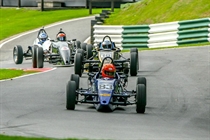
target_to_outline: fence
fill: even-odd
[[[134,47],[141,48],[153,48],[164,47],[177,46],[185,44],[195,44],[205,42],[210,42],[210,18],[201,18],[203,19],[185,20],[187,21],[172,22],[156,24],[144,25],[121,26],[115,26],[95,25],[93,26],[94,30],[93,33],[94,43],[98,43],[102,41],[102,39],[105,35],[109,35],[112,39],[113,42],[115,42],[116,46],[125,48],[130,48]]]

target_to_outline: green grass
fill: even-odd
[[[31,71],[26,70],[28,71],[25,71],[21,69],[22,70],[12,69],[0,69],[0,80],[9,79],[20,76],[24,75],[38,72],[39,71],[30,70]]]
[[[67,20],[75,18],[90,16],[89,13],[89,9],[75,9],[55,10],[51,10],[40,12],[42,11],[23,8],[17,9],[19,8],[0,8],[0,40],[4,39],[11,36],[19,33],[37,28],[39,28],[55,22]],[[93,9],[92,12],[93,14],[97,14],[101,13],[102,9],[97,8],[99,9]]]
[[[121,5],[121,9],[116,9],[114,13],[111,14],[109,18],[105,20],[105,24],[110,25],[137,25],[150,24],[168,22],[178,21],[185,20],[193,19],[210,17],[210,4],[209,0],[143,0],[136,3],[130,4],[126,4],[122,6]]]

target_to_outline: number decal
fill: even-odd
[[[113,85],[111,84],[105,83],[101,83],[103,84],[99,84],[98,87],[100,90],[113,90]]]

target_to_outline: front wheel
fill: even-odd
[[[141,84],[138,84],[136,88],[136,112],[139,113],[144,113],[145,112],[146,102],[146,89],[145,85]]]
[[[80,89],[79,88],[79,84],[80,80],[79,82],[80,78],[79,80],[79,75],[75,74],[71,74],[70,82],[71,81],[75,81],[76,85],[76,90]],[[76,104],[79,102],[77,102],[79,99],[79,97],[77,93],[76,96]]]
[[[76,82],[74,81],[68,81],[67,85],[66,86],[66,109],[69,110],[74,110],[75,109],[76,99]]]
[[[33,68],[37,68],[37,50],[38,46],[36,45],[34,45],[32,49],[32,64]]]
[[[23,60],[23,51],[22,46],[18,45],[14,47],[13,50],[13,59],[16,65],[17,64],[22,64]]]
[[[44,54],[43,56],[44,52],[42,47],[38,47],[37,50],[37,68],[43,68],[44,64],[43,61],[44,63]]]

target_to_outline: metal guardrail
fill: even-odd
[[[94,25],[94,29],[93,33],[94,39],[94,43],[98,43],[101,39],[102,37],[106,35],[110,35],[115,43],[117,47],[130,48],[135,47],[142,48],[146,47],[149,48],[168,47],[173,46],[177,46],[185,44],[195,44],[205,42],[210,42],[210,18],[201,18],[203,19],[198,19],[182,21],[175,22],[161,23],[157,24],[143,25],[120,26],[112,26],[98,25]]]

